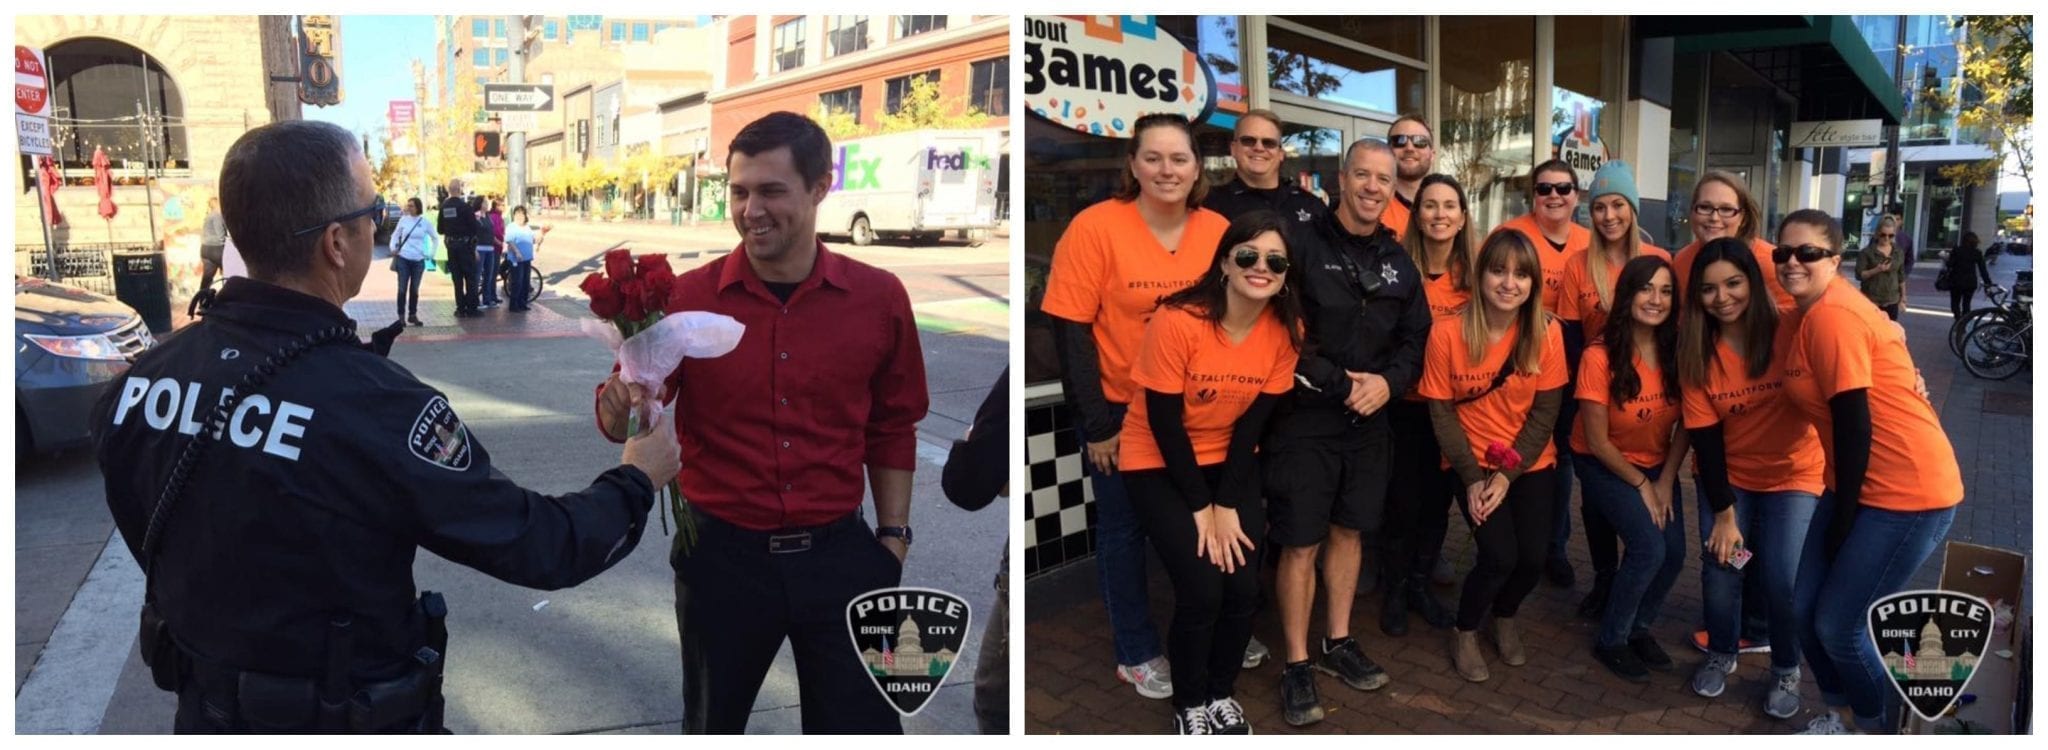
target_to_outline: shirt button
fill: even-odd
[[[786,449],[791,447],[791,443],[788,441],[784,441],[781,443],[781,447]]]
[[[784,489],[787,491],[793,490],[793,484],[786,484]]]
[[[781,405],[787,405],[789,400],[785,397],[781,397],[779,401]]]
[[[778,357],[783,360],[788,360],[789,356],[787,352],[781,352]]]

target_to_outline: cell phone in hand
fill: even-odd
[[[1751,559],[1754,555],[1750,551],[1743,547],[1738,547],[1731,554],[1728,562],[1729,566],[1737,570],[1741,570]]]

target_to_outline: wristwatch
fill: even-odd
[[[874,531],[877,538],[895,537],[902,539],[907,546],[913,542],[912,528],[908,526],[877,526]]]

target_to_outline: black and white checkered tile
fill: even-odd
[[[1082,473],[1083,448],[1071,427],[1072,411],[1063,398],[1056,395],[1026,400],[1026,448],[1027,468],[1025,492],[1024,561],[1028,579],[1092,555],[1095,547],[1093,493]]]

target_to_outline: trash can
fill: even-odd
[[[118,300],[137,310],[153,334],[163,334],[171,329],[171,310],[164,254],[161,250],[130,249],[114,251],[113,256],[115,294]]]

